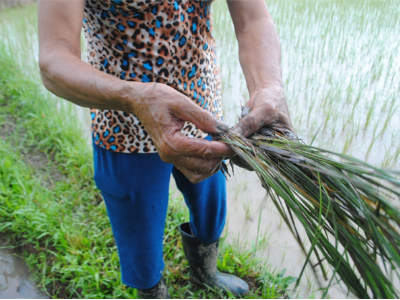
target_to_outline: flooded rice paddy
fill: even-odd
[[[313,145],[334,151],[348,154],[382,167],[400,169],[400,124],[399,120],[400,96],[400,41],[398,33],[400,29],[400,6],[394,1],[266,1],[281,37],[283,78],[290,111],[295,130],[306,144],[316,138]],[[230,207],[228,231],[228,240],[240,243],[248,241],[247,247],[255,248],[264,242],[268,245],[264,250],[261,246],[259,255],[266,257],[272,269],[279,270],[286,266],[288,273],[295,276],[300,273],[304,260],[299,247],[260,184],[256,175],[239,169],[229,183],[229,201]],[[248,96],[245,80],[237,59],[238,49],[231,20],[224,1],[216,1],[214,5],[214,21],[223,81],[223,97],[226,121],[232,124]],[[302,281],[302,291],[317,289],[315,279],[310,269]],[[336,286],[330,289],[330,297],[335,298],[346,296],[346,291]]]
[[[385,168],[400,169],[400,123],[399,119],[400,67],[400,7],[397,1],[385,1],[357,0],[353,1],[333,0],[275,0],[267,2],[281,37],[283,80],[293,123],[296,131],[306,144],[314,140],[314,145],[334,151],[348,154]],[[299,274],[304,258],[296,242],[270,201],[254,173],[236,169],[235,176],[228,180],[229,215],[227,229],[229,242],[251,249],[258,255],[267,259],[272,271],[287,268],[287,274],[295,276]],[[223,82],[224,119],[232,125],[236,122],[241,106],[245,104],[248,97],[245,80],[237,57],[238,49],[233,27],[225,1],[217,0],[213,3],[214,25]],[[0,34],[2,42],[15,57],[28,75],[38,80],[37,65],[37,54],[36,9],[34,5],[0,13]],[[308,269],[303,279],[300,296],[306,296],[317,288],[314,276]],[[84,134],[89,136],[88,111],[77,108],[85,128]],[[347,293],[337,285],[331,289],[330,298],[344,297]],[[5,272],[0,263],[0,275]]]

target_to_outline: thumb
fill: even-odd
[[[275,108],[272,104],[266,103],[262,106],[256,107],[250,112],[242,118],[240,120],[238,124],[233,127],[233,131],[247,137],[253,133],[258,131],[262,127],[267,124],[272,123],[275,119]]]
[[[231,128],[224,122],[215,118],[212,113],[200,107],[189,100],[190,101],[183,101],[175,106],[172,113],[176,118],[193,123],[196,127],[207,133],[221,133],[226,131]]]

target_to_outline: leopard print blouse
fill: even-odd
[[[217,63],[215,42],[212,32],[211,1],[169,0],[154,1],[146,0],[85,0],[83,27],[87,44],[87,60],[94,67],[101,71],[123,80],[145,82],[158,82],[166,84],[189,97],[195,103],[204,109],[210,111],[218,119],[222,118],[220,73]],[[156,153],[156,149],[144,126],[134,115],[120,111],[91,109],[92,129],[94,141],[99,146],[108,150],[125,153]],[[182,130],[183,135],[193,138],[203,138],[208,135],[187,121]]]

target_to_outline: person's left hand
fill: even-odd
[[[294,132],[293,126],[290,117],[286,99],[282,86],[277,86],[272,88],[263,88],[253,93],[246,105],[249,108],[250,112],[246,115],[233,127],[233,131],[246,137],[247,137],[259,130],[262,127],[266,125],[272,125],[273,127]],[[252,171],[253,169],[249,166],[236,155],[231,158],[232,162],[242,168]]]
[[[271,88],[263,88],[253,93],[246,105],[251,111],[239,121],[233,128],[235,132],[247,137],[259,130],[262,127],[266,125],[271,125],[277,128],[289,130],[294,132],[293,126],[290,117],[286,99],[282,87],[278,86]]]

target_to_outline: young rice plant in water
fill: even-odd
[[[332,279],[339,276],[350,292],[360,298],[398,298],[399,295],[389,278],[394,273],[398,277],[397,269],[400,265],[400,237],[399,233],[400,211],[393,205],[399,203],[400,191],[400,181],[395,177],[399,172],[383,170],[351,157],[307,145],[299,141],[293,133],[275,128],[264,127],[247,139],[231,131],[221,134],[219,138],[230,146],[242,160],[255,171],[279,212],[307,257],[298,280],[298,283],[308,262],[315,271],[320,268],[326,280],[328,278],[323,262],[328,262],[332,269]],[[307,237],[311,243],[311,247],[307,250],[297,228],[299,221],[304,228]],[[317,261],[312,263],[312,253]],[[329,284],[323,296],[327,294]]]

